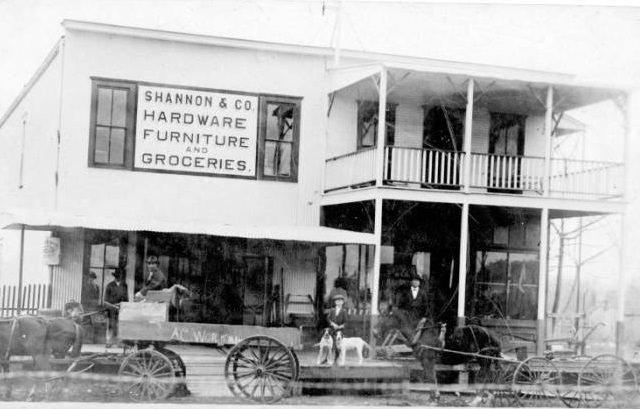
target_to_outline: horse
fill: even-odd
[[[2,372],[9,372],[9,362],[12,355],[28,355],[32,357],[34,370],[47,371],[52,370],[50,359],[52,353],[57,357],[64,357],[71,350],[71,356],[79,356],[82,344],[82,334],[80,326],[72,320],[68,318],[57,317],[53,318],[36,316],[22,316],[13,318],[0,320],[0,348]],[[6,399],[11,395],[12,382],[4,382],[2,393]],[[34,396],[36,389],[36,385],[34,384],[28,396]]]
[[[478,355],[483,356],[477,359],[482,371],[489,371],[493,361],[492,357],[499,357],[501,352],[501,344],[497,336],[489,330],[479,325],[466,325],[455,328],[450,334],[446,334],[446,325],[436,323],[424,317],[417,325],[411,317],[409,313],[399,309],[387,310],[385,315],[381,315],[376,332],[384,337],[385,331],[396,330],[402,334],[405,340],[405,344],[412,349],[413,354],[423,367],[425,381],[430,382],[436,382],[435,364],[457,365],[469,362]]]

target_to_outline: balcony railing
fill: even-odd
[[[610,197],[622,195],[623,191],[624,175],[624,167],[620,163],[596,161],[587,161],[563,159],[551,159],[551,169],[550,192],[560,194],[590,195]]]
[[[325,191],[334,190],[349,187],[357,187],[375,183],[376,175],[376,169],[375,165],[376,161],[376,148],[372,147],[331,158],[326,160],[325,181]]]
[[[544,176],[544,158],[534,157],[471,153],[471,176],[470,185],[471,187],[492,189],[510,191],[529,191],[542,193]]]
[[[385,180],[390,182],[413,183],[428,186],[456,187],[461,185],[462,177],[461,177],[463,154],[459,152],[429,149],[409,148],[386,146],[385,151]]]
[[[410,188],[445,189],[460,189],[464,184],[464,164],[467,159],[464,153],[440,150],[387,146],[384,153],[383,176],[385,184],[401,185]],[[543,195],[545,178],[545,159],[541,157],[514,156],[479,153],[472,153],[469,160],[470,172],[469,186],[474,189],[485,189],[491,192],[519,193],[533,195]],[[550,192],[551,196],[586,197],[598,198],[622,195],[623,167],[621,163],[576,160],[568,159],[551,159],[550,176]],[[376,148],[369,148],[326,160],[325,191],[375,184],[376,175]]]

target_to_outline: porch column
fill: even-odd
[[[547,277],[549,226],[549,208],[543,208],[541,214],[539,260],[538,296],[537,305],[536,355],[543,356],[544,350],[545,328]]]
[[[621,218],[620,263],[618,282],[618,307],[616,321],[616,355],[623,356],[624,350],[624,328],[626,293],[628,289],[629,277],[640,277],[640,259],[635,255],[636,251],[633,244],[640,242],[640,233],[636,226],[640,225],[640,214],[635,210],[640,206],[640,183],[636,177],[640,172],[640,165],[636,158],[640,157],[640,115],[638,111],[640,107],[640,90],[634,90],[628,94],[623,109],[625,117],[625,130],[623,146],[624,158],[624,184],[623,199],[627,204]]]
[[[458,303],[457,312],[457,322],[459,327],[465,325],[465,308],[466,288],[466,284],[468,249],[468,230],[469,208],[469,203],[463,203],[462,208],[459,253]]]
[[[17,304],[15,313],[17,317],[20,315],[22,308],[23,298],[22,300],[23,286],[24,262],[24,254],[25,232],[25,225],[21,223],[20,236],[19,263],[18,280],[18,285]]]
[[[473,111],[474,103],[474,80],[470,78],[467,85],[467,100],[465,116],[464,141],[464,182],[464,192],[468,194],[471,180],[471,148]]]
[[[553,110],[553,88],[549,85],[547,89],[546,102],[545,123],[544,127],[545,149],[545,159],[543,196],[549,196],[550,188],[551,162],[551,137],[553,126],[552,120]]]
[[[386,136],[386,116],[387,94],[387,72],[385,66],[381,66],[379,88],[379,106],[377,130],[376,155],[376,186],[380,187],[383,183],[384,173],[384,164]]]
[[[378,315],[379,293],[380,270],[381,266],[381,247],[382,225],[382,209],[383,201],[381,197],[376,197],[375,202],[374,229],[374,233],[376,240],[373,264],[372,290],[371,309],[371,315]]]

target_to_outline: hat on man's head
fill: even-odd
[[[334,301],[338,299],[345,300],[345,296],[343,294],[339,293],[335,293],[332,297],[332,301]]]
[[[422,276],[416,273],[412,273],[410,277],[410,281],[416,280],[422,283],[424,280]]]
[[[125,272],[124,269],[120,268],[116,268],[113,272],[112,270],[112,275],[116,278],[120,278],[120,279],[124,277],[125,276]]]
[[[90,271],[89,276],[92,279],[96,279],[97,277],[96,273],[95,272],[91,272]]]
[[[147,264],[159,264],[158,257],[154,255],[151,255],[147,257],[147,261],[146,259]]]

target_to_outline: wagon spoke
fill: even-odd
[[[256,361],[253,360],[248,357],[247,357],[241,353],[238,353],[238,355],[236,355],[236,361],[242,361],[252,366],[254,366],[256,365]]]
[[[288,382],[292,380],[291,377],[285,376],[279,373],[271,372],[269,372],[269,375],[277,379]]]

